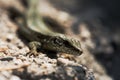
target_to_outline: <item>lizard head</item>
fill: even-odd
[[[54,50],[60,52],[62,52],[75,55],[81,55],[82,53],[81,44],[80,46],[80,41],[76,40],[77,39],[72,39],[60,37],[54,37],[52,38],[48,41],[52,43],[49,43],[46,45],[47,49]]]

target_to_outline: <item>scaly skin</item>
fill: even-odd
[[[51,51],[60,52],[76,55],[81,55],[82,53],[82,51],[80,43],[78,40],[72,39],[62,34],[56,33],[55,33],[52,31],[47,27],[46,26],[43,21],[40,15],[38,14],[36,4],[37,6],[38,1],[37,3],[37,0],[32,0],[28,1],[30,2],[30,7],[25,16],[27,16],[22,18],[23,23],[21,23],[25,26],[21,26],[19,30],[20,34],[21,34],[27,39],[30,41],[31,41],[29,45],[29,47],[31,50],[29,54],[30,55],[32,55],[37,56],[38,54],[37,50],[38,48]],[[33,2],[34,1],[36,2]]]

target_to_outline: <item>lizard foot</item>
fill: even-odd
[[[76,57],[73,55],[68,54],[64,53],[61,53],[59,56],[63,58],[71,60],[76,62]]]
[[[33,56],[35,57],[39,55],[39,53],[37,51],[33,50],[32,50],[25,55],[30,56],[34,55]]]
[[[37,48],[38,50],[41,46],[41,43],[36,41],[32,41],[34,42],[30,42],[28,46],[29,46],[30,50],[29,54],[28,52],[27,55],[32,56],[33,55],[35,57],[39,55],[38,51],[37,53]]]

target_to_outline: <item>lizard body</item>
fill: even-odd
[[[30,8],[27,12],[27,13],[23,19],[24,23],[23,21],[23,27],[22,25],[19,29],[20,34],[24,36],[24,37],[30,41],[31,41],[29,46],[31,50],[30,53],[30,55],[36,55],[34,56],[38,55],[37,50],[39,48],[52,51],[58,52],[62,52],[75,55],[81,55],[82,53],[82,51],[81,46],[79,41],[75,39],[72,39],[62,34],[58,33],[56,33],[52,31],[47,27],[46,26],[38,13],[36,9],[38,9],[34,6],[36,6],[37,0],[30,0]],[[34,1],[36,2],[33,2]]]

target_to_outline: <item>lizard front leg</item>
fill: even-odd
[[[40,48],[41,48],[41,43],[37,41],[32,41],[34,42],[30,42],[28,46],[30,48],[30,52],[26,54],[30,56],[32,55],[34,56],[38,56],[38,54],[37,49]]]

